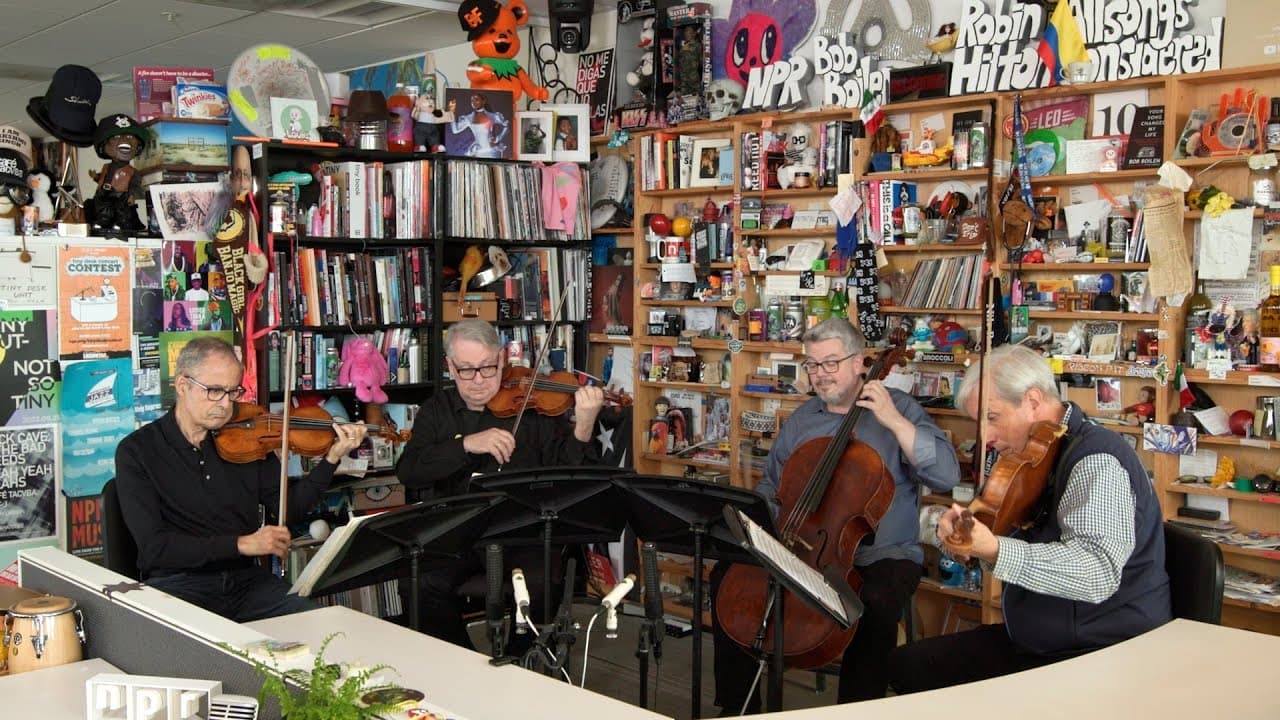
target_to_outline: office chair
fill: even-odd
[[[139,572],[137,564],[138,548],[126,524],[121,510],[114,477],[104,485],[102,492],[103,532],[103,563],[106,568],[134,580],[139,579]]]
[[[1169,577],[1173,616],[1207,623],[1220,624],[1222,611],[1225,570],[1222,552],[1217,544],[1192,530],[1166,522],[1163,527],[1166,547],[1166,570]]]

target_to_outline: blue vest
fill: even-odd
[[[1137,454],[1117,433],[1090,422],[1078,406],[1071,404],[1067,435],[1063,440],[1064,454],[1057,459],[1057,480],[1065,485],[1073,467],[1085,456],[1103,453],[1115,456],[1128,474],[1130,486],[1135,499],[1135,546],[1123,569],[1119,588],[1108,598],[1097,604],[1040,594],[1006,582],[1002,602],[1006,628],[1012,640],[1023,649],[1041,655],[1071,655],[1112,645],[1162,625],[1172,619],[1169,583],[1165,568],[1165,550],[1162,515],[1151,481]],[[1062,493],[1059,487],[1038,524],[1017,536],[1031,544],[1057,541],[1062,534],[1057,521],[1057,505]]]

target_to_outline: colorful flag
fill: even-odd
[[[874,134],[883,120],[883,104],[882,99],[867,88],[864,93],[860,110],[860,118],[864,125],[867,137]]]
[[[1179,363],[1175,373],[1174,384],[1179,394],[1179,409],[1184,410],[1191,405],[1195,401],[1195,397],[1185,376],[1183,364]]]
[[[1065,75],[1066,69],[1073,62],[1089,61],[1089,57],[1077,20],[1072,13],[1069,0],[1059,0],[1039,42],[1038,53],[1049,72],[1049,85],[1053,86]]]

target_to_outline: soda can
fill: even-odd
[[[725,299],[733,297],[735,292],[734,285],[734,274],[732,270],[726,270],[721,272],[721,297]]]

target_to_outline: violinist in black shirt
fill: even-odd
[[[149,585],[240,623],[312,609],[311,601],[288,593],[289,585],[254,560],[274,555],[286,558],[292,538],[287,526],[262,524],[259,507],[278,509],[280,460],[274,453],[256,462],[238,464],[225,461],[217,453],[211,432],[220,429],[233,415],[235,401],[244,395],[242,366],[230,345],[218,338],[202,337],[187,343],[177,357],[174,378],[177,400],[170,413],[124,438],[116,452],[116,480],[122,513],[138,549],[138,566],[143,580]],[[364,426],[334,424],[335,442],[309,476],[293,483],[288,494],[288,517],[299,517],[319,499],[341,458],[364,442]]]

